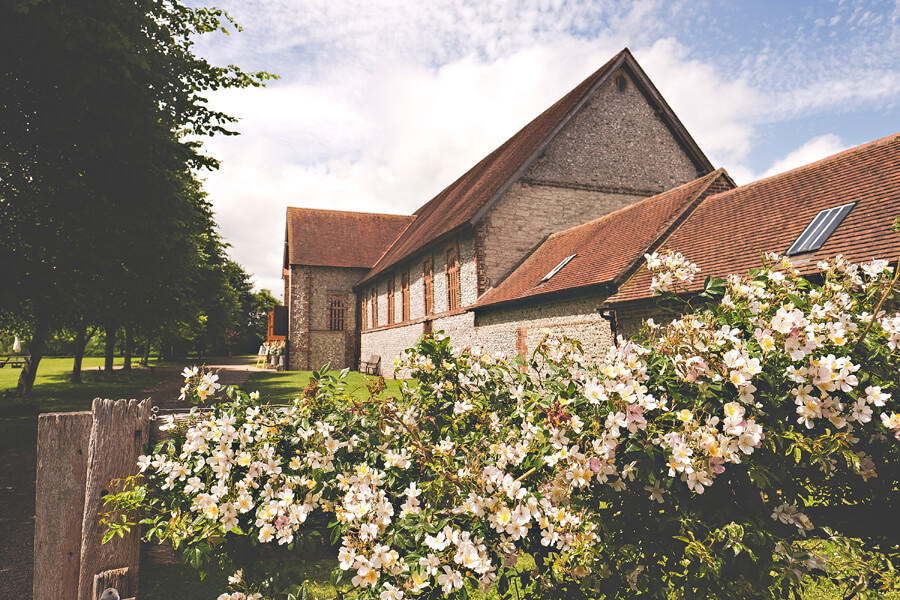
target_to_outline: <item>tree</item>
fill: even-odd
[[[217,167],[215,159],[201,154],[197,136],[235,133],[228,128],[235,120],[206,106],[205,92],[223,87],[259,86],[271,75],[245,72],[234,66],[216,67],[193,54],[193,35],[226,30],[233,23],[219,9],[189,8],[178,2],[95,0],[11,0],[0,5],[0,135],[5,142],[0,149],[0,259],[9,280],[0,293],[0,308],[33,322],[30,350],[17,393],[28,395],[50,330],[65,322],[81,319],[99,305],[108,337],[124,322],[141,318],[145,294],[160,296],[159,289],[171,291],[186,283],[184,275],[203,262],[197,238],[210,229],[211,216],[192,169]]]

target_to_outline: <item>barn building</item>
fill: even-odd
[[[900,136],[893,136],[776,177],[738,188],[724,170],[714,168],[626,48],[413,214],[406,216],[288,208],[283,270],[288,321],[288,369],[307,370],[329,363],[333,368],[355,367],[360,357],[380,356],[383,373],[393,375],[393,358],[427,332],[443,330],[458,344],[480,344],[490,351],[524,355],[533,350],[546,328],[581,339],[589,356],[600,354],[617,333],[631,333],[654,310],[642,267],[644,253],[673,247],[715,275],[746,271],[760,250],[785,251],[821,211],[853,203],[821,246],[798,255],[813,266],[816,256],[841,252],[853,258],[894,258],[900,248],[900,238],[890,232],[890,222],[900,209]]]

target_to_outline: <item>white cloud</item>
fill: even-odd
[[[437,69],[402,63],[386,65],[353,82],[353,88],[323,82],[314,85],[280,84],[268,90],[224,93],[213,98],[222,109],[241,118],[239,138],[216,138],[207,144],[209,152],[222,160],[222,170],[208,175],[205,187],[213,202],[223,236],[233,244],[232,256],[257,276],[257,285],[280,290],[279,281],[285,206],[410,214],[610,58],[619,48],[571,39],[554,47],[535,47],[489,63],[471,55]],[[577,63],[564,60],[573,54],[585,58]]]
[[[763,174],[761,178],[772,176],[816,161],[849,148],[836,134],[825,134],[811,139],[792,152],[774,162]]]
[[[772,164],[769,173],[811,161],[845,147],[836,135],[820,135],[777,161],[757,157],[760,125],[781,124],[797,117],[897,104],[900,73],[895,57],[900,49],[900,7],[892,11],[862,10],[857,1],[832,7],[842,17],[830,27],[811,28],[817,17],[828,23],[836,14],[807,14],[794,37],[763,39],[732,48],[720,39],[718,48],[699,53],[696,46],[719,35],[715,12],[709,3],[600,0],[305,0],[226,0],[220,3],[245,29],[243,33],[199,40],[197,50],[218,64],[236,63],[247,69],[268,69],[284,76],[265,89],[224,91],[210,95],[213,106],[241,118],[239,138],[216,138],[206,143],[209,153],[222,160],[222,170],[205,176],[223,236],[233,245],[232,256],[256,276],[257,285],[278,292],[286,205],[403,214],[416,209],[627,45],[712,162],[727,169],[739,183],[755,179],[761,164]],[[842,37],[821,41],[835,31]]]
[[[665,38],[657,41],[648,49],[636,53],[637,59],[685,126],[714,164],[739,164],[744,161],[752,148],[755,134],[754,117],[765,103],[765,97],[755,89],[738,73],[722,73],[711,65],[691,58],[689,50],[675,39]]]

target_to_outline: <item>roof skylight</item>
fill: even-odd
[[[787,256],[818,250],[840,224],[857,202],[852,202],[847,204],[820,211],[786,253]]]
[[[544,283],[548,281],[556,274],[567,264],[574,258],[578,255],[576,253],[565,258],[555,267],[541,279],[540,283]]]

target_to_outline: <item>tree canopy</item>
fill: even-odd
[[[218,167],[217,160],[201,153],[200,137],[215,134],[233,135],[234,118],[208,107],[206,93],[219,88],[257,86],[272,76],[264,72],[246,73],[236,66],[216,67],[192,52],[196,36],[236,27],[223,11],[152,0],[11,0],[0,5],[0,153],[0,258],[6,280],[0,288],[0,309],[31,329],[30,354],[19,391],[28,391],[50,329],[86,318],[110,330],[132,321],[150,329],[172,318],[192,319],[187,313],[195,271],[224,256],[210,206],[196,178],[196,169]]]

